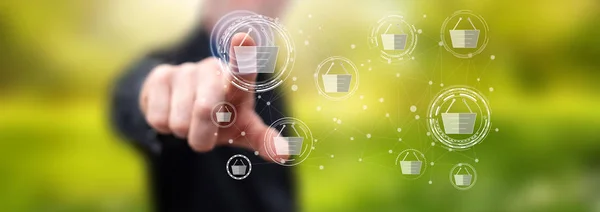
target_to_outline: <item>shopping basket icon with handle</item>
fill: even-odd
[[[455,184],[458,186],[467,186],[471,185],[472,177],[473,177],[470,173],[466,168],[464,170],[468,173],[466,174],[459,174],[459,172],[463,169],[462,167],[458,169],[454,176]]]
[[[244,175],[246,174],[246,170],[247,166],[240,160],[242,159],[237,159],[231,167],[233,176],[234,175]]]
[[[215,115],[216,115],[217,122],[222,123],[226,122],[230,122],[232,114],[226,106],[225,107],[221,106],[218,111]],[[223,112],[222,109],[225,108],[226,112]]]
[[[324,88],[326,93],[331,93],[348,92],[349,90],[352,78],[352,75],[347,71],[342,62],[340,62],[340,64],[345,72],[347,73],[345,74],[329,74],[329,73],[334,65],[334,62],[332,62],[326,73],[322,75],[323,85],[324,83]]]
[[[470,107],[463,98],[463,103],[466,105],[470,112],[471,113],[447,113],[453,105],[457,99],[453,99],[450,105],[444,114],[442,112],[442,118],[444,129],[446,134],[472,134],[474,129],[477,114],[472,112]]]
[[[381,34],[381,38],[384,50],[404,50],[406,46],[407,36],[403,31],[402,34],[388,34],[388,32],[392,24],[390,24],[387,28],[385,32]]]
[[[460,17],[454,28],[450,30],[450,34],[453,48],[476,48],[480,32],[480,30],[476,29],[470,18],[467,18],[473,28],[472,30],[456,30],[456,28],[461,21],[462,21],[462,17]]]
[[[413,154],[417,160],[415,161],[406,161],[406,158],[409,156],[410,152],[407,152],[403,159],[400,162],[402,174],[407,175],[419,175],[421,171],[422,163],[419,159],[415,152],[412,152]]]
[[[283,125],[277,137],[274,137],[274,143],[275,151],[276,155],[300,155],[302,150],[302,146],[304,138],[302,137],[282,137],[281,134],[284,129],[285,129],[286,125]],[[300,136],[293,123],[292,128],[297,135]]]

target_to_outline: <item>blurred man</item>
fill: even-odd
[[[150,55],[135,64],[117,83],[114,95],[113,107],[113,119],[117,128],[142,151],[148,161],[152,187],[153,200],[158,211],[292,211],[296,209],[292,174],[290,169],[273,163],[253,167],[252,176],[240,181],[229,178],[224,165],[230,156],[241,153],[249,157],[253,161],[259,161],[261,156],[265,157],[262,138],[268,132],[274,129],[268,127],[254,108],[264,108],[264,105],[256,105],[254,94],[238,90],[233,86],[228,86],[229,74],[214,74],[220,71],[220,65],[217,59],[211,56],[209,34],[216,22],[227,13],[236,10],[247,10],[273,17],[279,17],[288,1],[282,0],[209,0],[204,3],[201,26],[189,36],[188,40],[165,52]],[[220,101],[228,101],[237,108],[238,117],[233,127],[219,129],[211,120],[212,107]],[[244,40],[245,33],[238,33],[232,39],[232,45],[254,46],[252,38]],[[245,135],[244,141],[236,140],[231,144],[227,143],[229,138],[239,137],[242,129]],[[256,80],[257,75],[245,75],[246,80]],[[269,106],[284,111],[281,105],[273,104]],[[248,146],[255,147],[260,156],[254,156],[254,150]]]

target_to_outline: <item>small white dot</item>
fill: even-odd
[[[427,132],[426,134],[427,136],[431,136],[431,132]]]
[[[400,73],[396,73],[396,77],[400,77]]]
[[[355,49],[356,47],[356,45],[355,44],[351,44],[350,47],[351,49]]]
[[[398,141],[400,142],[404,139],[401,138],[399,138]]]
[[[362,95],[359,96],[360,99],[364,99],[364,96]]]
[[[360,66],[363,67],[364,67],[364,64],[361,63]]]
[[[403,130],[401,128],[397,128],[397,132],[401,132]]]
[[[228,141],[230,145],[231,144],[233,143],[233,139],[229,139]]]
[[[304,43],[305,45],[309,45],[309,41],[307,40],[305,40]]]
[[[493,86],[492,88],[491,86],[489,89],[490,92],[493,92],[494,90]]]
[[[329,157],[334,158],[334,155],[333,154]]]
[[[433,182],[431,180],[427,183],[432,184]]]
[[[415,115],[415,119],[418,120],[420,119],[420,116],[419,115]]]
[[[434,162],[430,162],[430,165],[433,166],[436,164]]]
[[[215,131],[214,136],[218,136],[218,133],[216,132]]]
[[[470,58],[474,57],[473,56],[472,52],[471,54],[470,52],[467,56]]]
[[[384,102],[384,98],[380,98],[379,101],[379,102],[383,103]]]
[[[308,18],[312,18],[312,14],[308,14]]]
[[[337,124],[341,124],[342,122],[341,118],[340,120],[339,118],[337,121]]]
[[[479,161],[479,159],[475,159],[475,162],[478,163]]]
[[[434,83],[431,81],[429,81],[428,84],[431,85]]]
[[[263,97],[260,95],[259,94],[257,98],[260,99]]]
[[[417,31],[419,35],[420,34],[422,33],[422,29],[418,29]]]
[[[388,117],[391,115],[388,113],[386,113],[385,116]]]
[[[254,151],[255,156],[256,155],[259,155],[259,152],[258,151]]]
[[[394,151],[390,149],[389,151],[388,149],[388,153],[392,154],[393,152]]]
[[[314,145],[313,147],[311,147],[312,150],[316,150],[315,149]]]
[[[298,90],[298,86],[296,85],[292,85],[291,88],[292,91],[297,91]]]
[[[244,132],[243,130],[241,133],[241,136],[245,136],[246,134],[245,130]]]
[[[364,111],[365,110],[367,109],[367,105],[363,105],[362,107]]]
[[[314,142],[318,142],[318,139],[314,139]]]
[[[454,150],[450,148],[447,150],[451,152]]]
[[[354,140],[354,137],[350,137],[350,140]]]
[[[423,18],[427,18],[427,15],[425,14],[423,14]]]
[[[435,142],[431,142],[431,146],[435,146]]]
[[[286,162],[285,159],[281,159],[280,162],[281,163],[285,163]]]
[[[412,112],[416,112],[417,111],[417,107],[415,105],[411,105],[413,106],[410,106],[410,111]]]
[[[324,168],[323,164],[322,166],[321,164],[319,167],[320,170],[323,170]]]
[[[361,161],[364,159],[360,158],[358,160],[359,162],[363,162]]]
[[[479,78],[477,78],[478,83],[480,81],[482,80]]]
[[[371,134],[367,134],[366,136],[367,138],[371,138]]]
[[[495,60],[495,55],[491,55],[490,58],[491,60]]]
[[[334,117],[333,120],[333,122],[336,122],[337,120],[338,119]]]
[[[319,106],[317,106],[316,109],[317,111],[321,111],[322,108]]]
[[[297,77],[293,77],[292,79],[293,81],[297,81]]]
[[[270,106],[271,104],[270,100],[269,102],[268,100],[266,103],[267,106]]]
[[[441,41],[437,44],[440,46],[443,46],[443,41]]]
[[[369,59],[366,61],[369,63],[372,61]]]
[[[496,128],[495,131],[498,132],[499,132],[499,128]]]
[[[440,87],[444,87],[444,83],[442,83],[441,82]]]
[[[320,30],[322,30],[322,27],[320,26],[317,28]]]

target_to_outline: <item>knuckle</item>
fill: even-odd
[[[197,100],[194,104],[193,115],[202,121],[209,121],[211,120],[212,112],[212,108],[211,108],[205,103],[200,100],[200,101]]]
[[[158,82],[160,82],[162,83],[170,81],[169,79],[170,79],[173,68],[173,66],[165,64],[163,64],[154,68],[153,71],[151,71],[150,79],[152,79]]]
[[[186,137],[187,137],[189,130],[189,125],[181,121],[172,121],[169,125],[170,130],[176,135],[183,138]]]
[[[158,114],[152,113],[150,113],[147,117],[148,124],[153,128],[160,131],[163,131],[168,128],[168,123],[167,119],[163,116]]]
[[[197,140],[188,139],[188,144],[191,148],[192,149],[197,152],[203,152],[201,153],[207,152],[213,149],[215,145],[210,142],[203,141]]]

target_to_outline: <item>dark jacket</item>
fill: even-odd
[[[123,136],[138,148],[147,160],[153,202],[157,211],[292,211],[296,211],[296,204],[292,170],[274,163],[268,163],[248,150],[225,146],[219,147],[207,153],[196,153],[188,146],[187,141],[175,138],[171,135],[160,135],[150,128],[139,109],[138,98],[142,83],[145,78],[152,68],[162,63],[179,64],[186,62],[195,62],[211,56],[209,38],[203,31],[197,30],[184,42],[171,50],[158,54],[154,54],[143,58],[132,66],[117,82],[113,95],[112,108],[112,116],[114,125]],[[227,160],[235,154],[242,154],[250,158],[254,165],[251,173],[245,180],[235,180],[229,177],[225,169]],[[282,114],[271,114],[266,110],[261,115],[267,125],[283,116]],[[256,109],[267,107],[264,101],[257,101]],[[284,111],[281,105],[275,102],[270,105],[280,111]],[[273,96],[275,91],[261,93],[263,98]]]

